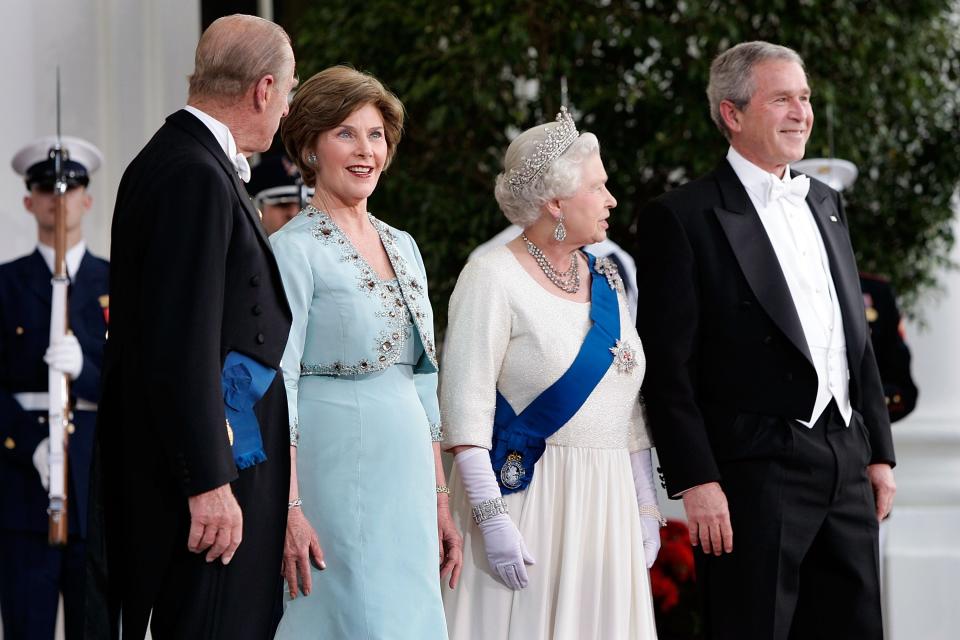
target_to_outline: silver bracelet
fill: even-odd
[[[298,420],[296,417],[289,425],[290,446],[294,447],[298,447],[300,438]]]
[[[496,497],[482,502],[472,507],[472,514],[476,523],[479,524],[489,519],[501,514],[509,514],[508,506],[501,496]]]
[[[288,510],[290,509],[297,508],[302,506],[302,500],[299,496],[292,501],[288,502]]]
[[[665,527],[667,523],[657,506],[645,504],[639,506],[639,515],[642,517],[650,517],[656,519],[659,523],[661,527]]]

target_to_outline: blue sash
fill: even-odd
[[[613,347],[620,337],[620,317],[617,295],[605,276],[596,271],[594,255],[586,254],[592,277],[590,318],[593,323],[575,359],[567,371],[518,415],[497,390],[491,461],[503,495],[526,489],[532,479],[534,466],[545,450],[545,440],[558,430],[572,418],[588,398],[614,361]]]
[[[232,351],[227,354],[224,364],[221,380],[228,431],[235,463],[238,469],[244,469],[266,460],[259,423],[253,407],[263,396],[276,376],[276,370],[262,364],[245,355]]]

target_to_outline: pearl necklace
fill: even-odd
[[[548,279],[556,286],[566,293],[577,293],[581,283],[577,258],[575,253],[571,254],[571,259],[570,266],[567,271],[560,273],[550,263],[543,252],[522,233],[522,238],[526,245],[528,251],[535,260]]]

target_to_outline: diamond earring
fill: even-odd
[[[561,212],[558,222],[553,234],[556,241],[561,242],[565,240],[567,234],[565,227],[563,223],[563,213]]]
[[[307,163],[311,165],[312,165],[316,164],[317,160],[316,154],[312,152],[308,154],[307,159]]]

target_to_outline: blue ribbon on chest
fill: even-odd
[[[222,386],[228,431],[231,441],[233,456],[238,469],[244,469],[265,461],[267,457],[263,448],[261,430],[253,407],[264,395],[276,376],[276,370],[266,366],[247,356],[231,350],[227,355],[224,363],[222,375]]]
[[[604,275],[597,272],[595,256],[586,253],[592,277],[590,318],[593,324],[572,364],[562,376],[535,399],[518,415],[498,390],[496,396],[493,439],[490,457],[503,495],[526,489],[532,479],[534,466],[545,450],[545,441],[571,419],[585,402],[604,376],[615,358],[613,349],[620,335],[620,317],[617,295]]]

